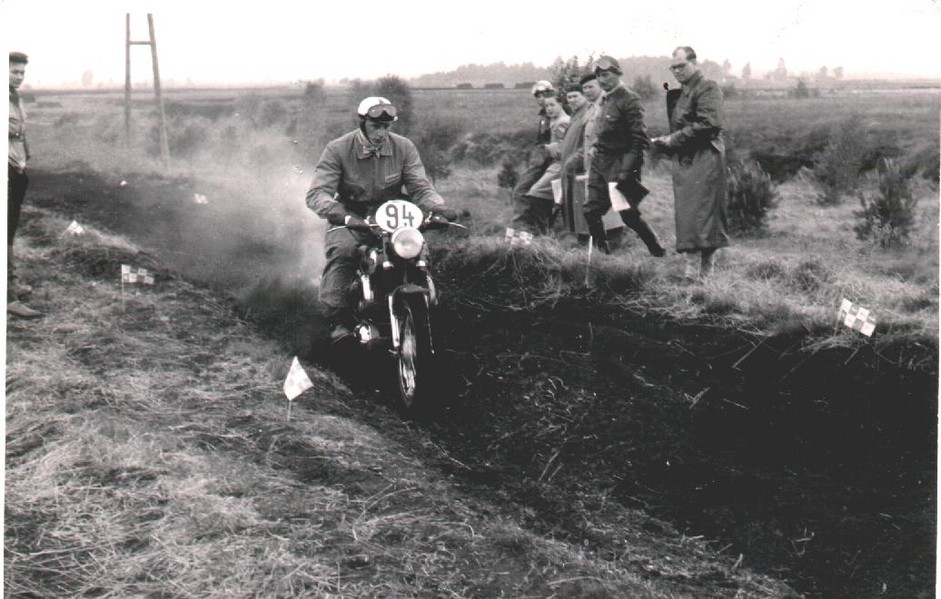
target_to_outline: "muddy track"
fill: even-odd
[[[439,465],[476,493],[503,498],[522,512],[535,530],[581,542],[600,555],[618,555],[617,520],[639,510],[663,519],[688,536],[702,536],[749,567],[779,576],[811,597],[916,597],[934,588],[937,391],[937,349],[904,347],[810,352],[803,349],[813,335],[802,330],[760,340],[736,331],[666,322],[619,312],[570,306],[539,314],[499,313],[451,305],[437,313],[441,397],[448,400],[434,417],[415,426],[450,459]],[[159,180],[117,203],[114,182],[83,174],[47,175],[36,179],[35,203],[103,225],[144,245],[186,276],[233,289],[258,275],[244,271],[240,280],[230,255],[212,255],[209,245],[185,252],[186,231],[200,230],[189,205],[178,199],[192,194],[185,182]],[[320,326],[310,296],[268,287],[263,308],[249,313],[259,328],[305,358],[344,371],[344,362],[312,341]],[[362,377],[362,367],[347,377],[351,387],[382,404],[387,386]],[[277,261],[280,244],[261,235],[241,235],[259,251]]]

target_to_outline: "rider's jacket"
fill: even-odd
[[[306,196],[306,202],[309,208],[325,219],[340,203],[350,213],[364,217],[373,209],[382,203],[402,196],[403,186],[413,202],[427,212],[445,205],[429,181],[417,150],[413,143],[407,138],[390,132],[378,149],[371,149],[361,130],[357,129],[328,143],[315,168],[312,182]]]

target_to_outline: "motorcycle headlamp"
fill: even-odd
[[[408,227],[404,227],[397,230],[392,234],[391,241],[394,252],[400,257],[406,259],[411,259],[417,257],[420,253],[424,245],[424,238],[420,231],[414,228]]]

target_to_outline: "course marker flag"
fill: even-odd
[[[283,386],[284,393],[289,401],[292,401],[298,396],[313,386],[313,384],[306,373],[301,366],[297,358],[298,357],[294,357]]]
[[[121,269],[121,282],[124,283],[133,284],[138,283],[146,285],[154,285],[155,281],[153,276],[144,268],[134,268],[129,265],[122,264]]]
[[[82,226],[77,223],[74,219],[65,230],[64,234],[71,235],[75,236],[83,234],[85,230]]]
[[[526,245],[530,245],[533,238],[533,234],[526,231],[517,231],[512,228],[507,228],[506,231],[505,237],[511,246]]]
[[[841,304],[838,319],[848,327],[858,331],[867,336],[872,336],[877,322],[868,309],[862,307],[844,298]]]

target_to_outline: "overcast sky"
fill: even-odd
[[[523,63],[548,66],[555,58],[605,53],[620,57],[666,55],[677,45],[692,45],[702,59],[729,60],[736,75],[748,61],[756,75],[773,69],[782,57],[791,73],[843,66],[845,76],[941,77],[935,39],[941,29],[941,0],[844,1],[840,0],[715,1],[693,0],[630,2],[626,0],[552,1],[475,0],[467,2],[412,0],[379,1],[365,0],[223,2],[191,0],[130,1],[106,0],[0,0],[0,27],[7,47],[27,52],[31,58],[26,82],[40,87],[80,83],[84,71],[92,71],[95,83],[124,82],[125,13],[131,14],[133,40],[147,40],[147,12],[154,14],[161,78],[179,83],[230,84],[349,78],[373,78],[391,73],[407,78],[426,73],[451,70],[463,64]],[[132,48],[133,80],[150,79],[150,56],[146,45]]]

